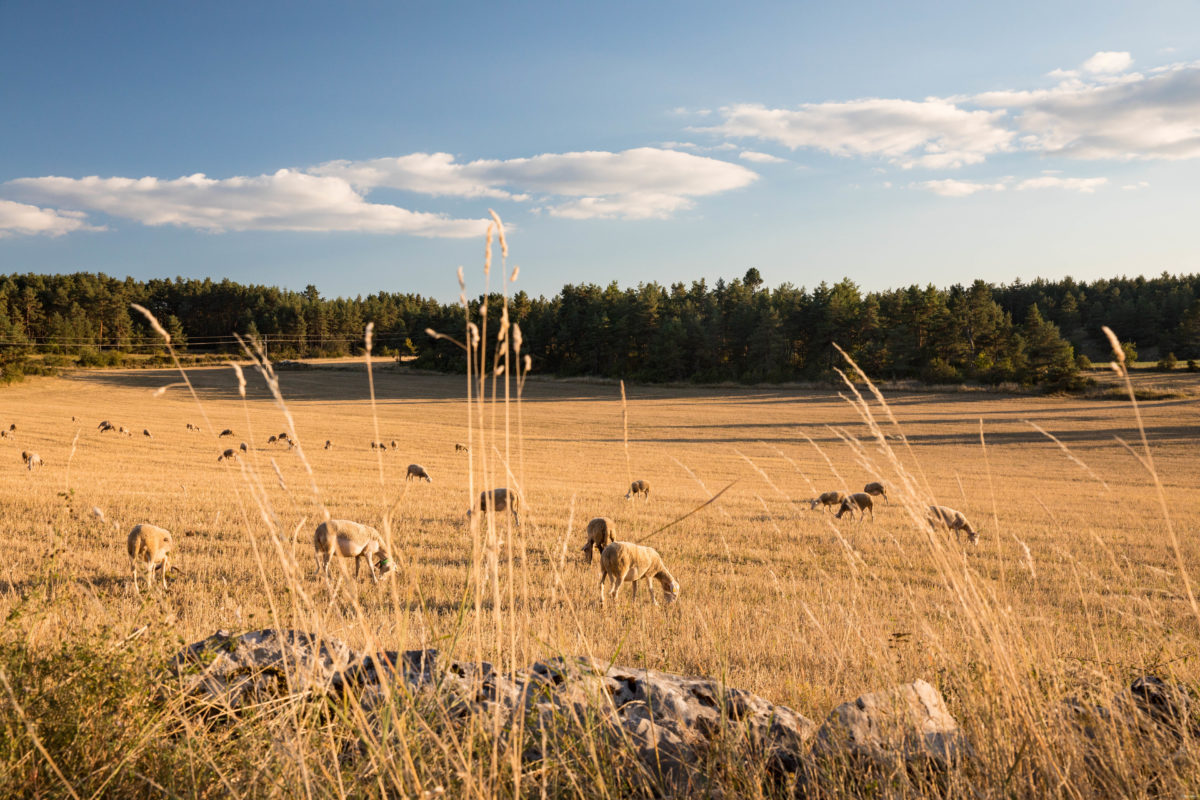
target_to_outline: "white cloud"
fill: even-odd
[[[1072,80],[1046,90],[993,92],[975,96],[972,101],[980,105],[1013,109],[1015,125],[1023,131],[1022,147],[1047,154],[1094,160],[1183,159],[1200,157],[1200,63],[1171,65],[1153,70],[1147,74],[1131,73],[1115,76],[1100,76],[1089,82]]]
[[[25,197],[66,207],[98,211],[153,226],[171,225],[215,232],[256,230],[279,231],[350,231],[406,234],[435,237],[466,237],[480,235],[486,228],[487,220],[455,219],[432,213],[415,212],[392,205],[369,203],[342,178],[316,176],[285,169],[270,175],[214,179],[198,174],[167,181],[149,176],[141,179],[88,177],[80,179],[61,177],[21,178],[5,184]]]
[[[915,187],[925,189],[944,197],[965,197],[982,191],[1004,191],[1006,187],[1003,182],[991,183],[985,183],[951,179],[925,181],[914,184]]]
[[[41,235],[56,237],[75,231],[95,231],[104,230],[104,226],[93,226],[85,222],[85,215],[79,212],[58,210],[0,199],[0,238],[16,235]]]
[[[1111,74],[1125,71],[1132,65],[1133,60],[1129,52],[1100,51],[1096,53],[1082,64],[1082,68],[1085,72],[1096,74]]]
[[[1123,185],[1121,188],[1128,191],[1135,191],[1147,188],[1150,186],[1150,182],[1142,180],[1135,183]]]
[[[981,162],[998,153],[1021,151],[1091,160],[1180,159],[1200,158],[1200,62],[1170,64],[1130,73],[1133,59],[1129,52],[1105,51],[1094,54],[1078,69],[1059,69],[1048,73],[1057,83],[1045,89],[1010,89],[922,100],[875,98],[806,104],[793,108],[771,108],[754,104],[739,104],[721,108],[722,124],[695,130],[718,134],[728,139],[750,139],[777,143],[792,149],[813,148],[841,156],[880,158],[903,167],[953,168]]]
[[[1044,175],[1040,177],[1026,179],[1017,184],[1015,188],[1019,191],[1046,188],[1057,188],[1084,193],[1093,193],[1099,188],[1107,183],[1108,179],[1103,177],[1093,178],[1065,178],[1052,175]]]
[[[791,149],[816,148],[840,156],[868,156],[885,158],[906,168],[917,165],[936,168],[953,167],[981,162],[991,154],[1009,149],[1014,134],[1002,125],[1003,111],[966,110],[945,99],[929,98],[923,101],[873,98],[841,102],[806,104],[794,109],[772,109],[758,104],[741,104],[722,108],[723,124],[704,130],[733,138],[751,138],[779,143]]]
[[[757,163],[786,163],[786,159],[780,158],[769,154],[756,151],[745,150],[738,154],[740,159]]]
[[[691,199],[744,187],[759,177],[751,169],[729,162],[668,149],[645,147],[618,152],[592,151],[549,154],[506,160],[478,160],[459,164],[448,153],[421,154],[356,162],[334,161],[310,169],[312,174],[345,179],[363,192],[376,188],[390,188],[427,194],[516,199],[537,195],[548,199],[551,213],[574,218],[599,217],[623,217],[633,219],[660,217],[691,206]],[[560,204],[555,198],[574,198]]]

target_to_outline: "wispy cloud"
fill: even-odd
[[[95,231],[104,230],[104,226],[92,226],[85,221],[85,213],[73,211],[64,211],[0,199],[0,238],[18,235],[41,235],[55,237],[76,231]]]
[[[427,194],[526,200],[536,196],[553,215],[575,218],[660,218],[692,206],[693,199],[744,187],[758,178],[757,174],[745,167],[725,161],[669,149],[645,147],[616,152],[598,151],[569,152],[506,160],[479,160],[461,163],[446,153],[422,154],[362,161],[333,161],[310,169],[313,174],[344,179],[363,192],[383,187]]]
[[[927,190],[944,197],[960,198],[987,191],[1005,191],[1006,185],[1002,182],[989,183],[950,179],[941,179],[939,180],[931,180],[915,183],[915,187]]]
[[[773,155],[761,152],[749,150],[743,150],[738,157],[743,160],[749,161],[755,163],[786,163],[786,159],[780,158]]]
[[[486,229],[486,220],[455,219],[432,213],[415,212],[392,205],[369,203],[343,179],[316,176],[285,169],[267,175],[214,179],[198,174],[165,181],[151,176],[139,179],[89,177],[78,179],[57,176],[17,179],[5,185],[24,197],[68,208],[98,211],[151,226],[171,225],[214,232],[260,230],[271,231],[352,231],[382,233],[400,233],[431,237],[465,237],[478,235]]]
[[[1106,184],[1109,180],[1105,177],[1087,178],[1065,178],[1052,175],[1044,175],[1039,177],[1022,180],[1014,187],[1019,191],[1049,188],[1060,189],[1090,194]]]
[[[901,167],[954,168],[979,163],[999,153],[1028,152],[1090,160],[1181,159],[1200,157],[1200,62],[1170,64],[1132,73],[1133,57],[1126,51],[1101,51],[1090,57],[1076,69],[1056,70],[1049,74],[1057,83],[1050,88],[1001,90],[977,94],[922,99],[872,98],[805,104],[792,108],[772,108],[755,104],[736,104],[720,109],[721,124],[693,130],[716,134],[727,139],[772,142],[794,149],[808,148],[843,156],[881,159]]]
[[[1004,111],[965,110],[946,100],[935,98],[918,101],[873,98],[857,100],[803,105],[795,109],[774,109],[755,104],[732,105],[719,110],[724,119],[721,124],[704,130],[730,138],[749,138],[775,142],[791,149],[815,148],[840,156],[867,156],[884,158],[901,166],[954,167],[981,162],[990,154],[1009,149],[1014,135],[1001,124]]]

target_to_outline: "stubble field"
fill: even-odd
[[[820,721],[832,706],[865,692],[924,677],[944,692],[951,709],[1000,770],[1019,747],[995,734],[1039,704],[1070,695],[1101,698],[1146,671],[1196,685],[1197,616],[1180,563],[1194,579],[1200,565],[1200,407],[1194,399],[1142,403],[1145,432],[1179,547],[1175,549],[1130,403],[975,393],[888,395],[889,412],[870,400],[883,441],[837,390],[629,388],[626,403],[614,385],[529,380],[521,403],[476,406],[488,441],[473,440],[470,456],[454,449],[468,440],[464,379],[376,368],[374,407],[362,363],[279,372],[280,385],[301,449],[266,443],[290,424],[259,376],[248,367],[245,400],[230,368],[189,370],[200,405],[178,381],[173,371],[101,371],[38,379],[4,390],[0,427],[16,423],[15,439],[0,442],[0,509],[6,522],[0,592],[4,636],[43,650],[76,638],[120,640],[145,624],[159,635],[141,657],[167,659],[173,643],[198,640],[215,631],[281,627],[324,630],[354,645],[401,649],[433,647],[515,668],[552,655],[589,655],[662,671],[718,677]],[[643,593],[600,608],[597,564],[582,564],[583,527],[595,515],[614,518],[621,539],[636,541],[693,510],[732,482],[721,498],[645,541],[660,552],[683,588],[678,604],[654,608]],[[311,531],[328,514],[388,527],[399,570],[386,585],[344,576],[333,588],[315,576]],[[177,568],[167,589],[134,594],[124,547],[125,533],[139,521],[174,532]],[[472,490],[518,485],[527,507],[521,528],[473,529],[465,521]],[[891,504],[876,497],[875,518],[860,523],[809,509],[808,499],[829,488],[857,491],[876,478],[891,486]],[[919,524],[928,498],[963,511],[982,532],[977,548]],[[630,478],[651,481],[649,501],[624,499]],[[425,465],[434,483],[405,483],[405,467]],[[37,451],[46,465],[30,473],[21,463],[21,450]],[[132,438],[96,430],[105,418],[134,431]],[[217,456],[242,441],[249,452],[219,463]]]

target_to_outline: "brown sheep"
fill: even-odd
[[[519,512],[521,505],[519,496],[513,491],[505,487],[502,487],[481,492],[477,509],[483,513],[494,511],[499,512],[508,511],[513,515],[514,524],[520,525]],[[468,513],[469,517],[476,509],[472,509]]]
[[[586,528],[587,542],[582,549],[588,564],[592,563],[593,557],[593,550],[602,553],[605,548],[615,540],[615,522],[611,519],[604,516],[591,519]]]
[[[870,511],[873,521],[873,503],[869,494],[863,493],[854,493],[843,499],[841,506],[835,517],[839,519],[846,513],[850,513],[852,517],[855,510],[859,511],[859,522],[861,522],[864,516],[866,511]]]
[[[865,485],[863,490],[866,494],[874,496],[882,496],[890,506],[890,500],[887,496],[884,484],[880,482],[870,482]]]
[[[975,530],[963,514],[955,509],[944,506],[930,505],[927,520],[932,527],[943,526],[956,532],[956,538],[960,540],[963,533],[967,535],[970,544],[977,544],[979,532]]]
[[[838,491],[828,491],[821,494],[817,497],[811,500],[811,509],[814,510],[820,505],[824,513],[829,507],[836,506],[840,506],[846,495]]]
[[[625,496],[626,499],[633,497],[641,496],[648,500],[650,493],[650,487],[648,482],[644,480],[636,480],[631,483],[630,489]]]

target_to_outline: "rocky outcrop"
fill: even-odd
[[[442,725],[476,719],[495,720],[507,730],[520,719],[529,731],[524,743],[526,758],[549,757],[540,749],[557,735],[585,731],[636,756],[646,774],[677,793],[700,785],[704,759],[716,744],[737,749],[778,779],[803,775],[812,757],[847,757],[880,764],[918,757],[942,766],[957,756],[963,746],[958,727],[934,688],[921,680],[889,692],[870,694],[835,709],[818,732],[812,721],[791,709],[714,680],[613,665],[586,658],[544,660],[512,673],[501,673],[488,663],[457,662],[436,650],[358,654],[338,641],[295,631],[264,630],[237,636],[222,631],[185,649],[169,663],[179,689],[202,711],[229,713],[272,697],[327,697],[355,703],[370,715],[390,703],[433,710]]]

